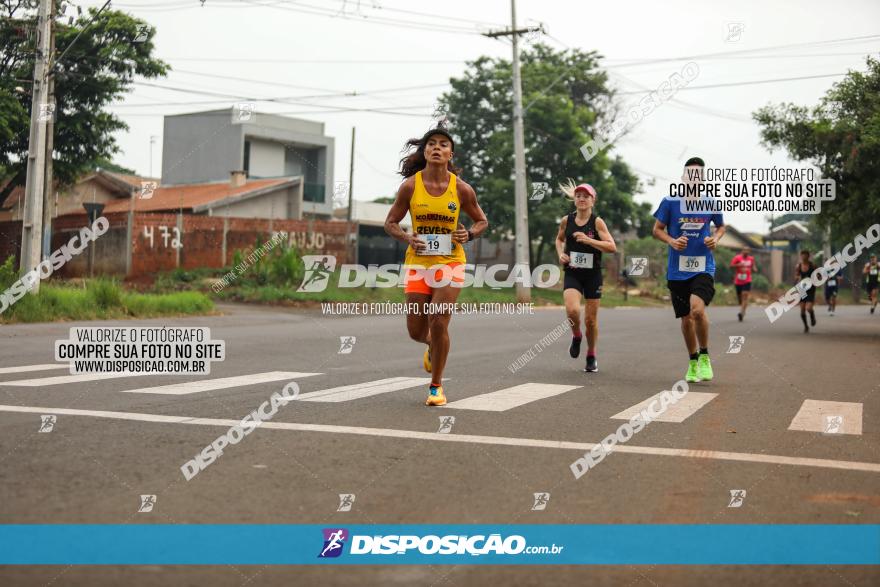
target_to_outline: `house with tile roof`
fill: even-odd
[[[97,169],[69,188],[57,191],[53,204],[52,217],[85,214],[84,204],[104,204],[103,213],[124,212],[170,213],[245,218],[288,219],[298,220],[303,218],[303,196],[304,182],[302,176],[261,179],[248,179],[240,172],[232,173],[228,180],[201,183],[164,186],[153,178],[120,174]],[[0,207],[0,220],[22,220],[24,188],[20,187],[12,191]]]

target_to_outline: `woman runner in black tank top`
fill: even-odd
[[[870,304],[870,314],[874,314],[878,301],[878,289],[880,289],[880,263],[878,263],[876,254],[872,254],[868,262],[863,269],[863,273],[866,278],[866,287]]]
[[[800,314],[804,327],[804,333],[810,332],[806,316],[809,311],[810,319],[810,324],[815,327],[816,323],[815,313],[813,309],[815,298],[816,289],[812,284],[811,280],[812,274],[816,267],[810,260],[810,251],[804,249],[800,254],[800,260],[795,269],[795,280],[798,285],[804,280],[810,281],[809,285],[805,285],[801,290]]]
[[[592,211],[586,224],[582,226],[577,225],[577,210],[568,214],[565,230],[566,240],[565,251],[571,260],[569,264],[564,267],[566,273],[571,272],[588,274],[589,273],[596,273],[601,281],[601,259],[602,251],[588,244],[580,242],[575,236],[576,232],[584,233],[587,237],[595,239],[598,234],[596,227],[597,215]],[[592,255],[592,263],[584,263],[585,255]],[[593,267],[585,268],[578,267],[584,264],[591,264]]]
[[[604,221],[595,215],[596,190],[588,184],[575,185],[570,179],[566,185],[559,185],[564,194],[575,203],[575,210],[561,219],[556,242],[557,253],[565,272],[563,295],[566,314],[571,325],[573,337],[569,350],[571,358],[578,358],[582,336],[580,328],[580,309],[581,299],[586,299],[584,321],[588,345],[585,372],[598,372],[596,353],[598,334],[597,314],[600,303],[602,285],[601,260],[603,252],[616,253],[616,245]]]

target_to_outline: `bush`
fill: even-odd
[[[626,257],[648,257],[648,273],[641,278],[654,277],[659,279],[665,277],[668,254],[668,246],[652,237],[645,237],[638,239],[624,242],[624,252]],[[624,259],[625,265],[628,261]],[[626,265],[623,266],[628,269]]]
[[[733,250],[721,247],[717,247],[714,252],[715,264],[716,270],[715,277],[715,281],[719,283],[732,284],[734,276],[733,268],[730,264],[735,254]]]
[[[108,309],[122,306],[122,291],[117,281],[113,279],[103,277],[92,280],[86,284],[86,291],[88,296],[99,309]]]
[[[768,278],[760,274],[755,274],[752,280],[753,288],[759,291],[765,292],[769,291],[770,287],[770,283]]]
[[[223,271],[230,271],[237,267],[241,266],[244,270],[233,283],[233,286],[243,287],[250,286],[289,286],[300,283],[305,273],[305,269],[299,249],[295,246],[289,246],[285,244],[279,244],[253,263],[247,260],[248,251],[234,250],[232,268],[228,268]],[[255,251],[267,241],[258,239],[253,250]]]
[[[304,265],[300,253],[294,245],[290,247],[276,247],[272,252],[270,272],[275,282],[285,285],[301,282],[304,275]]]
[[[0,292],[5,291],[19,278],[14,256],[9,256],[6,260],[0,267]]]

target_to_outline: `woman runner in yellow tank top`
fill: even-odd
[[[420,309],[407,314],[407,329],[411,339],[427,344],[422,365],[432,376],[426,406],[441,406],[447,404],[442,385],[442,377],[450,347],[448,332],[451,312],[424,312],[425,305],[455,304],[461,288],[454,284],[463,282],[466,259],[463,244],[481,235],[488,227],[486,216],[479,206],[473,188],[457,177],[458,169],[451,164],[455,142],[444,127],[429,130],[421,139],[410,139],[405,148],[416,148],[401,160],[399,173],[406,178],[399,188],[394,202],[385,220],[385,231],[391,236],[408,244],[405,259],[406,283],[405,288],[406,302]],[[405,232],[398,224],[409,212],[413,229],[411,234]],[[462,211],[474,221],[469,231],[459,220]]]

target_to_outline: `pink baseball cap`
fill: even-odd
[[[591,185],[587,183],[583,183],[576,186],[574,191],[575,193],[580,190],[585,190],[594,197],[596,197],[597,193],[595,189]]]

